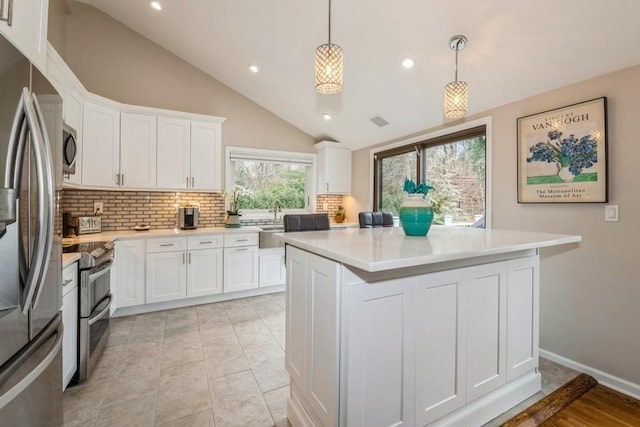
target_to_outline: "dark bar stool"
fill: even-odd
[[[329,230],[330,228],[329,216],[326,214],[287,214],[283,216],[284,232],[297,232],[310,231]]]
[[[393,215],[389,212],[384,212],[377,211],[373,212],[359,212],[359,224],[360,228],[368,228],[389,227],[394,227]]]

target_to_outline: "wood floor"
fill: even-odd
[[[581,374],[567,384],[505,423],[502,427],[531,427],[535,426],[552,427],[592,427],[623,426],[640,427],[640,401],[600,385],[590,376]]]

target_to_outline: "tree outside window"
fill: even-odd
[[[375,163],[375,172],[376,209],[391,212],[397,216],[403,200],[402,184],[406,177],[418,182],[424,180],[435,188],[429,195],[429,199],[434,209],[434,224],[472,225],[485,215],[486,197],[486,129],[482,127],[431,140],[396,148],[385,152],[377,153]]]

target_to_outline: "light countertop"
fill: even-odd
[[[212,234],[235,233],[245,233],[258,232],[262,230],[259,226],[244,226],[239,228],[213,227],[204,227],[195,229],[185,230],[177,228],[169,229],[153,229],[145,231],[126,230],[114,231],[107,231],[99,233],[84,234],[79,236],[71,237],[63,239],[65,244],[72,244],[88,242],[111,241],[126,239],[130,239],[156,237],[185,237]],[[358,223],[348,223],[332,223],[331,228],[336,230],[341,229],[358,227]]]
[[[72,264],[80,259],[80,253],[76,252],[72,253],[66,253],[62,255],[63,263],[63,268],[65,268]]]
[[[212,234],[233,233],[243,233],[258,232],[262,229],[252,226],[245,226],[238,228],[212,227],[206,227],[188,230],[176,228],[172,229],[153,229],[145,231],[126,230],[116,231],[108,231],[99,233],[85,234],[75,237],[65,238],[65,243],[73,244],[86,242],[113,241],[120,239],[130,239],[156,237],[185,237]]]
[[[433,226],[426,237],[406,237],[401,227],[362,229],[347,228],[342,230],[307,232],[283,233],[277,234],[284,242],[325,257],[370,272],[375,272],[458,260],[572,243],[581,242],[581,236],[505,230]]]

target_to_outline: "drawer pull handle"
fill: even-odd
[[[245,242],[249,240],[247,239],[238,239],[235,241],[240,242]]]
[[[64,280],[62,286],[63,284],[63,287],[67,285],[73,281],[73,279],[67,279],[69,280]]]
[[[200,244],[211,244],[214,242],[210,241],[201,241]]]
[[[236,249],[236,251],[246,251],[249,249],[245,248],[240,248]]]
[[[174,246],[174,243],[170,243],[166,244],[160,244],[161,247],[169,247]]]
[[[0,3],[0,21],[3,21],[8,23],[6,24],[10,27],[12,26],[13,14],[13,0],[9,0],[8,2],[7,13],[7,17],[4,17],[4,0]]]

